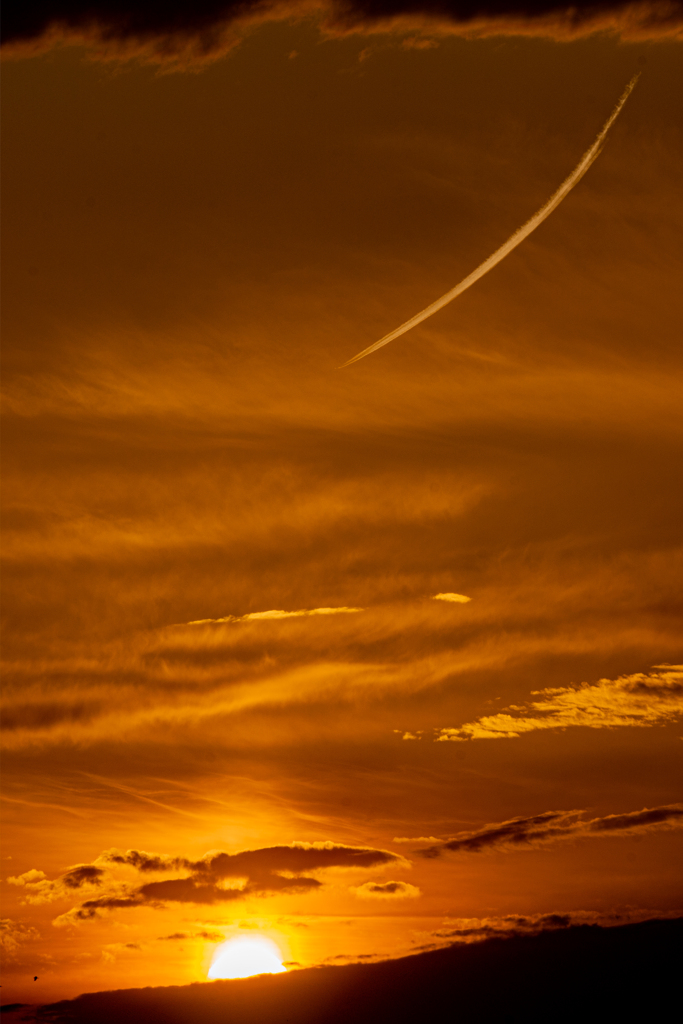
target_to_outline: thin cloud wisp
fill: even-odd
[[[312,616],[356,613],[362,611],[362,608],[350,607],[323,607],[312,609],[303,609],[292,611],[276,609],[260,612],[248,613],[242,616],[226,616],[218,618],[210,618],[190,621],[185,625],[199,625],[217,623],[232,623],[265,620],[271,620]]]

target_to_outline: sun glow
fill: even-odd
[[[282,963],[280,951],[274,942],[264,937],[249,937],[229,940],[218,948],[208,973],[209,979],[230,979],[247,977],[260,974],[284,973],[286,969]]]

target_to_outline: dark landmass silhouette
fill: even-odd
[[[683,935],[683,917],[605,928],[595,925],[574,926],[535,934],[488,939],[468,945],[458,944],[389,961],[310,968],[283,974],[172,987],[133,989],[94,993],[40,1008],[33,1019],[42,1024],[238,1024],[406,1024],[435,1018],[447,1021],[571,1021],[614,1020],[619,1013],[629,1018],[666,1019],[678,989]]]

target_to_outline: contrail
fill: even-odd
[[[639,72],[630,81],[615,108],[591,147],[584,155],[578,165],[541,209],[519,229],[497,250],[475,270],[447,293],[397,328],[344,363],[340,368],[345,367],[365,357],[408,331],[438,311],[466,290],[494,267],[528,236],[548,217],[586,173],[599,154],[611,127],[618,116],[640,77]]]

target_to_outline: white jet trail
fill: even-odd
[[[605,141],[606,136],[640,77],[639,72],[630,81],[615,108],[591,147],[584,155],[578,165],[541,209],[519,229],[497,250],[475,270],[447,293],[397,328],[340,366],[341,369],[365,357],[408,331],[435,313],[465,291],[503,259],[544,221],[562,201],[588,170],[599,154]]]

